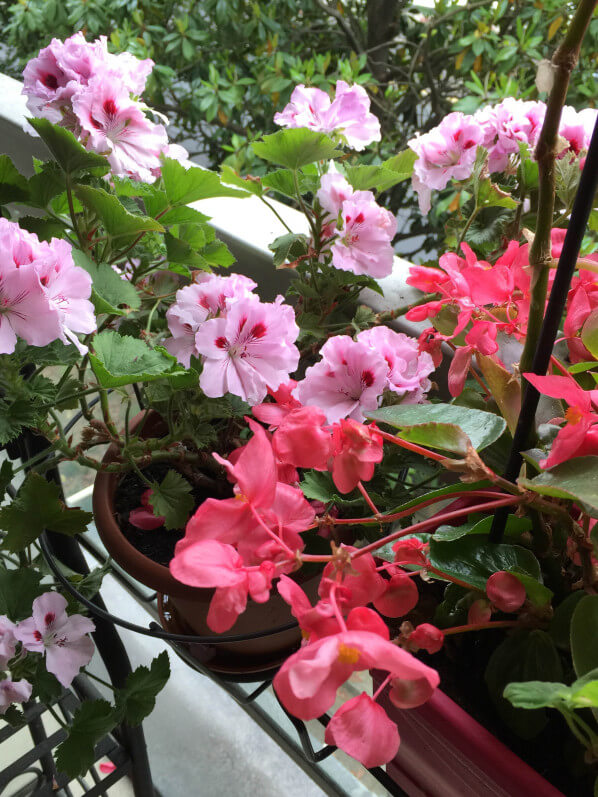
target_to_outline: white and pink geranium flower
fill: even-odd
[[[105,155],[110,163],[113,174],[127,176],[143,182],[152,182],[160,173],[160,156],[165,155],[188,165],[188,154],[180,145],[170,145],[163,125],[153,123],[146,115],[147,108],[139,100],[153,66],[152,59],[139,60],[129,53],[114,54],[108,53],[106,36],[92,42],[86,42],[83,33],[79,32],[63,42],[55,39],[28,63],[24,71],[24,94],[28,97],[27,106],[34,115],[64,126],[71,130],[89,150]]]
[[[67,602],[63,596],[54,592],[48,592],[33,600],[32,617],[22,621],[17,625],[14,634],[26,650],[45,654],[47,670],[54,675],[63,686],[68,687],[83,665],[87,665],[93,656],[94,644],[87,634],[95,630],[94,622],[79,614],[68,616],[66,612]]]
[[[70,244],[62,240],[40,241],[37,236],[22,229],[15,223],[0,217],[0,353],[13,353],[18,336],[33,346],[44,346],[59,338],[66,344],[73,342],[83,354],[87,349],[78,340],[75,333],[88,334],[96,329],[95,315],[90,301],[92,282],[90,274],[73,263]]]
[[[342,136],[347,146],[358,151],[362,150],[371,143],[381,139],[380,123],[374,114],[370,113],[370,100],[364,88],[358,85],[351,86],[340,79],[336,84],[335,99],[332,101],[326,92],[316,88],[307,88],[302,84],[296,86],[286,107],[274,116],[274,123],[289,128],[306,128],[330,134],[336,133]]]
[[[348,182],[336,169],[331,162],[327,174],[323,175],[317,197],[322,207],[330,216],[326,224],[325,236],[337,235],[331,246],[332,264],[338,269],[352,272],[358,275],[368,275],[375,278],[381,278],[389,275],[392,271],[394,253],[392,242],[397,229],[396,217],[389,211],[377,204],[373,193],[369,191],[354,191]]]

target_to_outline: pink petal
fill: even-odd
[[[384,709],[367,694],[363,693],[348,701],[339,708],[326,727],[325,740],[327,744],[334,744],[368,768],[382,766],[394,758],[398,751],[400,742],[397,726],[388,717]]]

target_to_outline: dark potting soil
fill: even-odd
[[[588,768],[583,762],[583,750],[570,731],[561,715],[555,710],[547,709],[548,724],[534,739],[523,739],[508,727],[501,718],[490,696],[484,677],[488,662],[493,652],[504,638],[504,631],[486,631],[478,633],[468,633],[453,637],[447,637],[441,652],[430,655],[421,650],[416,656],[438,671],[440,676],[440,689],[513,752],[533,768],[567,797],[592,797],[595,774],[588,774]],[[414,625],[427,621],[433,616],[432,604],[442,597],[441,582],[431,582],[420,588],[421,600],[413,615],[408,618]],[[399,626],[404,618],[390,622]],[[398,627],[391,629],[391,639],[394,632],[398,633]]]
[[[147,488],[136,472],[126,472],[120,479],[116,488],[114,501],[118,525],[128,542],[142,554],[158,564],[168,566],[174,555],[174,549],[177,542],[184,537],[184,530],[167,529],[163,526],[152,530],[139,529],[129,522],[129,512],[141,506],[141,497]],[[219,498],[227,498],[233,495],[232,486],[223,478],[208,485],[194,488],[192,494],[195,500],[195,509],[205,500],[210,497]],[[162,480],[169,469],[168,465],[158,464],[147,468],[144,472],[147,477],[158,482]]]

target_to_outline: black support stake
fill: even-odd
[[[568,293],[598,185],[598,120],[597,118],[572,210],[569,224],[557,268],[531,369],[533,373],[542,376],[546,374],[564,310]],[[517,479],[522,463],[522,451],[529,447],[529,442],[534,425],[540,394],[532,385],[526,382],[521,409],[504,478],[512,482]],[[490,541],[498,544],[502,539],[509,509],[500,507],[495,514],[490,534]]]

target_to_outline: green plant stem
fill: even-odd
[[[65,179],[67,199],[72,225],[81,249],[85,252],[87,252],[87,248],[86,243],[80,231],[76,217],[73,200],[71,178],[69,174],[65,174]]]
[[[146,332],[146,336],[149,336],[151,331],[151,327],[154,315],[162,300],[161,297],[156,300],[151,309],[148,315],[148,319],[145,332]]]
[[[115,687],[111,684],[103,679],[92,673],[86,668],[84,668],[84,671],[87,676],[114,692],[116,691]]]
[[[459,250],[467,232],[481,209],[476,205],[468,219],[465,226],[461,232],[457,244],[456,249]]]
[[[293,232],[292,230],[284,220],[275,208],[275,207],[270,204],[263,196],[259,196],[260,200],[266,205],[285,228],[289,233]]]
[[[570,75],[578,60],[581,44],[598,0],[580,0],[563,41],[552,58],[553,74],[553,84],[548,100],[545,118],[535,151],[535,156],[539,170],[538,202],[535,235],[530,251],[530,264],[532,272],[528,329],[520,363],[520,372],[530,371],[542,324],[545,308],[551,252],[551,232],[553,221],[555,198],[555,164],[557,153],[559,125],[569,83]]]
[[[107,390],[101,389],[99,393],[100,402],[103,418],[110,435],[116,440],[120,440],[120,437],[110,413]]]
[[[591,748],[591,741],[584,734],[575,721],[577,718],[575,714],[565,709],[561,709],[561,712],[569,728],[573,734],[584,747]]]
[[[298,203],[309,224],[313,236],[314,246],[319,246],[319,238],[310,213],[303,200],[299,186],[297,170],[293,168],[293,177]]]

